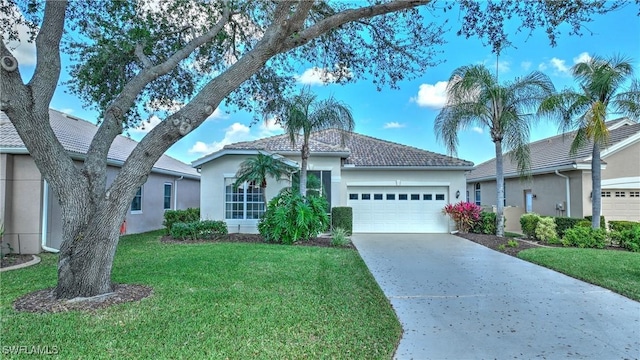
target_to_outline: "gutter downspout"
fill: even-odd
[[[558,170],[555,170],[555,174],[563,178],[565,178],[566,188],[566,193],[567,213],[567,217],[571,217],[571,213],[570,190],[570,180],[568,176],[561,174],[560,174]]]
[[[174,180],[174,210],[179,210],[177,209],[178,197],[178,181],[183,180],[184,178],[184,176],[180,176],[180,177]]]
[[[46,180],[44,180],[43,187],[43,196],[42,219],[42,223],[41,244],[41,248],[45,251],[54,253],[58,253],[60,250],[52,248],[46,245],[47,239],[48,224],[48,220],[49,192],[49,188],[48,184]]]

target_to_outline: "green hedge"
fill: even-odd
[[[186,222],[177,222],[172,224],[171,232],[170,234],[172,238],[182,240],[214,239],[227,235],[227,227],[224,221],[203,220],[205,221],[199,221],[184,223]]]
[[[640,252],[640,226],[633,226],[630,228],[616,231],[612,231],[610,234],[611,238],[614,243],[618,243],[621,247],[634,252]]]
[[[605,217],[601,215],[600,218],[600,228],[606,230],[606,226]],[[585,216],[584,218],[590,221],[592,221],[592,216]]]
[[[578,227],[580,226],[565,230],[565,235],[561,242],[565,246],[570,246],[582,248],[605,248],[607,241],[607,235],[605,230],[601,229],[595,229],[588,227]]]
[[[554,217],[554,221],[556,225],[556,230],[558,237],[562,238],[563,237],[566,230],[575,227],[580,222],[585,220],[582,218],[557,217]]]
[[[528,213],[521,215],[520,220],[521,228],[524,235],[528,238],[535,239],[535,230],[540,219],[540,215],[533,213]]]
[[[618,231],[629,230],[635,227],[640,227],[640,222],[626,221],[622,221],[610,220],[608,226],[609,224],[609,229],[612,231]]]
[[[172,227],[176,222],[189,223],[196,222],[200,220],[200,208],[189,208],[185,210],[166,210],[164,213],[164,218],[163,225],[165,228],[166,234],[171,234]]]
[[[344,229],[348,235],[352,235],[353,221],[353,212],[351,207],[333,207],[331,213],[332,229],[340,228]]]

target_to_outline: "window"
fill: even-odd
[[[640,191],[630,191],[629,193],[629,197],[636,197],[636,198],[640,197]]]
[[[320,195],[324,197],[329,204],[328,212],[331,208],[331,171],[315,171],[307,170],[307,195]],[[296,186],[299,186],[299,172],[292,175],[292,183],[296,184]]]
[[[611,192],[609,191],[602,191],[601,194],[602,197],[611,197]]]
[[[479,206],[481,205],[481,187],[480,183],[476,183],[475,186],[475,204]]]
[[[406,194],[399,194],[398,199],[401,200],[408,200],[408,195]]]
[[[265,213],[265,205],[263,189],[253,183],[245,183],[237,188],[234,188],[234,179],[228,177],[225,181],[225,219],[258,219]]]
[[[374,194],[374,200],[383,200],[383,194]]]
[[[358,194],[356,193],[350,193],[349,196],[349,200],[358,200],[359,198]]]
[[[442,201],[445,200],[445,194],[436,194],[435,199],[438,200]]]
[[[141,212],[142,210],[142,187],[139,187],[132,201],[131,206],[131,212]]]
[[[503,206],[507,207],[507,200],[506,202],[507,196],[507,191],[506,186],[507,188],[506,180],[503,184],[503,191],[504,196],[503,201]]]
[[[413,200],[420,200],[420,195],[418,194],[411,194],[411,195],[410,199]]]
[[[171,208],[172,188],[172,183],[165,183],[164,186],[164,210],[172,209]]]
[[[625,192],[623,191],[616,191],[615,193],[615,197],[625,197]]]
[[[423,194],[423,200],[425,200],[429,201],[433,200],[433,195],[431,194]]]
[[[395,200],[395,194],[386,194],[386,200]]]
[[[370,200],[371,198],[370,194],[362,194],[361,197],[362,200]]]

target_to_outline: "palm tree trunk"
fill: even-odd
[[[301,196],[306,197],[307,191],[307,167],[309,155],[309,147],[307,143],[302,144],[301,157],[301,162],[300,179],[299,177],[300,183],[300,192]]]
[[[592,201],[592,228],[596,229],[600,228],[601,204],[601,168],[600,149],[598,144],[594,142],[592,153],[592,160],[591,164],[592,176],[592,195],[591,193]]]
[[[504,228],[505,224],[504,217],[504,185],[503,162],[503,158],[501,141],[500,140],[493,142],[495,143],[496,161],[496,187],[497,193],[496,216],[497,223],[496,226],[496,235],[502,237],[504,236]]]

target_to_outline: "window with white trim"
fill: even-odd
[[[130,208],[131,212],[141,212],[142,210],[142,187],[139,187],[132,201],[131,206]]]
[[[260,219],[264,213],[266,209],[263,189],[253,183],[245,183],[236,188],[234,186],[235,178],[225,178],[225,219]]]
[[[637,198],[640,197],[640,191],[630,191],[629,193],[629,197],[633,197]]]
[[[163,204],[164,210],[168,210],[171,209],[172,197],[172,184],[170,183],[165,183],[164,186],[164,199]]]
[[[625,192],[623,191],[616,191],[615,193],[615,197],[625,197]]]
[[[479,206],[481,205],[481,187],[480,183],[476,183],[475,186],[475,204]]]
[[[609,191],[602,191],[601,194],[602,197],[611,197],[611,192]]]

